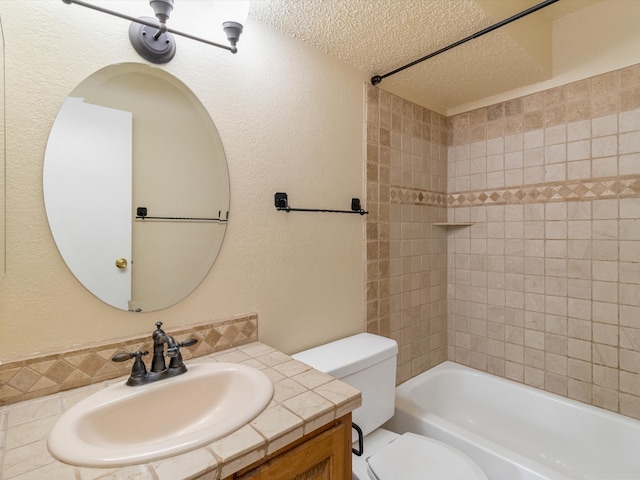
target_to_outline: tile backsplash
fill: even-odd
[[[144,337],[128,339],[123,341],[97,345],[75,350],[0,364],[0,406],[30,399],[99,382],[129,374],[131,370],[131,362],[114,363],[111,358],[115,353],[142,350],[153,352],[153,345],[149,334]],[[185,359],[207,355],[211,353],[257,341],[257,314],[252,313],[235,317],[182,328],[173,328],[168,332],[178,341],[183,341],[188,338],[198,338],[198,343],[191,347],[184,348],[180,351]]]
[[[377,280],[378,289],[369,288],[369,329],[397,338],[402,349],[411,349],[411,375],[430,367],[429,362],[418,362],[428,351],[435,362],[447,359],[640,419],[640,64],[451,117],[439,129],[446,137],[446,152],[431,156],[413,172],[415,156],[403,155],[410,131],[395,124],[400,140],[400,171],[389,182],[389,211],[399,204],[399,251],[392,250],[391,241],[380,237],[388,223],[393,226],[392,216],[369,219],[368,242],[377,242],[378,250],[368,248],[368,281]],[[402,318],[385,331],[381,306],[385,299],[408,293],[414,299],[411,280],[418,266],[409,260],[419,253],[423,265],[428,264],[421,277],[441,277],[440,263],[433,264],[441,246],[446,249],[446,292],[439,291],[437,303],[445,297],[447,306],[436,309],[445,318],[447,356],[440,355],[437,341],[415,346],[433,326],[433,308],[403,323]],[[381,118],[381,98],[388,96],[409,110],[410,103],[368,85],[367,121],[368,141],[368,166],[378,165],[377,177],[369,172],[367,194],[379,199],[386,188],[384,170],[386,139],[385,126]],[[389,245],[390,259],[400,258],[399,269],[380,269],[385,239]],[[434,141],[424,131],[417,141],[418,128],[411,129],[413,148]],[[446,186],[424,180],[431,172],[446,173]],[[472,223],[466,227],[435,227],[432,222]],[[399,275],[399,290],[386,290],[380,287],[391,283]],[[391,301],[390,316],[405,310],[399,308]],[[432,209],[432,216],[415,208]],[[407,363],[400,379],[406,379]]]
[[[447,166],[447,118],[375,87],[367,86],[367,206],[370,212],[367,221],[366,253],[367,257],[367,331],[387,336],[396,340],[399,346],[397,381],[402,382],[445,360],[447,355],[446,280],[446,230],[432,224],[446,221],[447,211],[446,178]]]
[[[634,66],[450,118],[450,142],[448,154],[449,221],[472,221],[472,227],[451,231],[448,244],[448,332],[449,358],[511,379],[640,419],[640,186],[640,66]]]

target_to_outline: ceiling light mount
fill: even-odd
[[[141,17],[137,18],[79,0],[61,0],[66,4],[75,4],[104,13],[131,21],[132,23],[129,29],[129,36],[132,46],[139,55],[150,62],[158,64],[163,64],[168,62],[174,57],[176,50],[174,34],[229,51],[234,54],[238,52],[237,43],[243,30],[243,24],[233,21],[227,21],[223,23],[223,29],[226,33],[229,45],[224,45],[169,28],[167,24],[174,6],[174,0],[148,0],[157,18],[147,17]]]
[[[176,52],[176,46],[174,36],[167,32],[162,32],[162,29],[135,22],[131,22],[129,29],[129,39],[135,51],[143,58],[151,63],[162,64],[167,63],[172,60]],[[140,17],[152,23],[154,18],[149,17]]]

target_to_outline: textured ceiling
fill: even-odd
[[[260,0],[252,3],[250,17],[294,38],[309,44],[371,75],[382,75],[464,38],[536,4],[543,0]],[[449,109],[549,78],[551,74],[551,23],[555,19],[601,0],[561,0],[528,16],[385,79],[380,86],[420,104],[444,113]]]

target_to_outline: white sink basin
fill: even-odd
[[[53,456],[66,463],[89,467],[122,466],[148,462],[183,453],[205,445],[247,424],[267,406],[273,396],[273,384],[265,374],[254,368],[240,364],[209,362],[188,365],[189,370],[184,374],[151,384],[133,387],[122,384],[113,385],[86,398],[66,411],[54,426],[48,438],[48,448]]]

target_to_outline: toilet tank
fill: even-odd
[[[360,390],[362,394],[362,406],[352,412],[354,422],[363,430],[364,436],[375,430],[393,416],[394,410],[396,367],[398,348],[395,341],[385,337],[367,333],[363,333],[348,337],[292,355],[292,357],[334,377]]]

